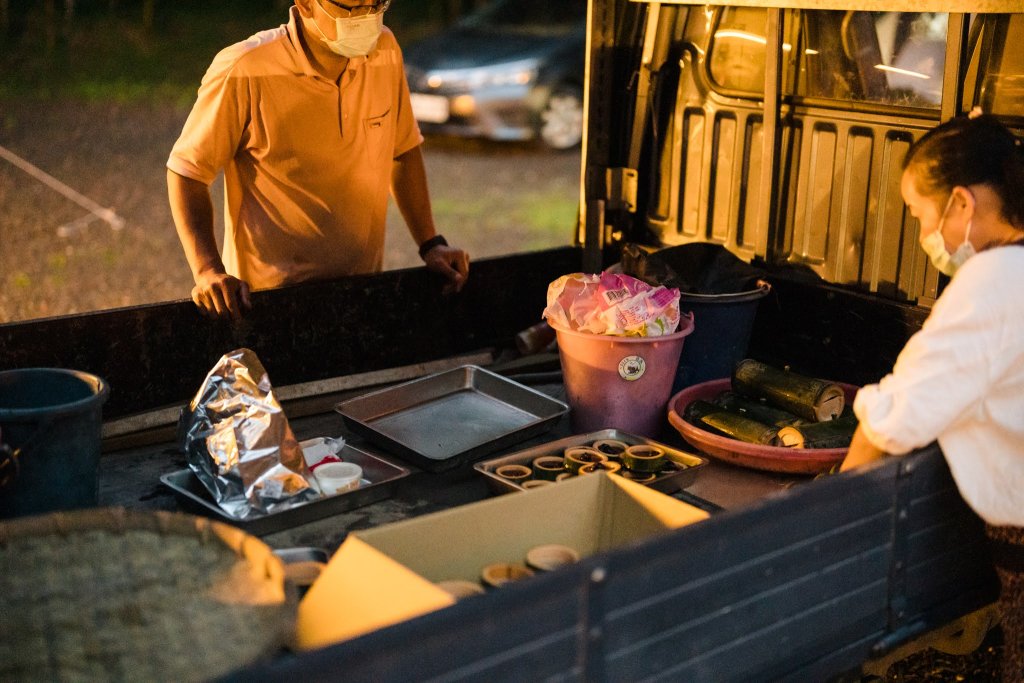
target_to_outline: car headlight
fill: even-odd
[[[462,69],[439,70],[431,71],[427,74],[426,82],[432,89],[461,90],[472,91],[480,88],[513,85],[529,85],[536,80],[539,66],[537,60],[530,59],[500,64]]]

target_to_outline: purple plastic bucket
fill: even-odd
[[[692,318],[683,316],[678,332],[658,337],[623,337],[579,332],[553,325],[556,332],[566,394],[571,409],[570,419],[573,430],[579,433],[611,428],[654,438],[661,432],[667,420],[666,409],[685,339],[694,329]]]

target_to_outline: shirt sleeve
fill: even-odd
[[[238,46],[232,46],[219,53],[205,74],[198,92],[197,99],[171,152],[167,165],[170,170],[208,185],[235,155],[245,130],[249,108],[248,79],[233,76],[238,60]]]
[[[902,454],[931,443],[956,421],[972,414],[994,380],[990,358],[998,351],[1000,334],[997,315],[991,304],[991,290],[987,291],[982,278],[970,277],[962,270],[946,289],[920,331],[912,336],[898,357],[892,373],[876,384],[866,386],[858,392],[853,407],[866,436],[873,445],[893,454]]]
[[[398,157],[422,143],[424,139],[412,111],[410,92],[400,49],[396,46],[396,50],[399,57],[398,79],[399,77],[397,107],[398,115],[396,120],[394,158]]]

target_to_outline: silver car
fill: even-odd
[[[545,0],[499,0],[466,17],[450,29],[412,45],[404,52],[415,117],[425,132],[508,141],[540,140],[546,147],[559,150],[575,148],[583,136],[583,83],[586,21],[586,0],[552,3]]]

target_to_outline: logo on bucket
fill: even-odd
[[[642,377],[646,370],[646,362],[642,357],[633,355],[624,357],[620,362],[618,366],[618,373],[625,381],[634,381]]]

